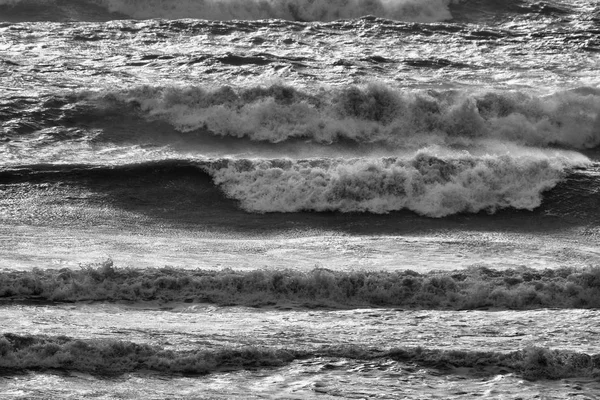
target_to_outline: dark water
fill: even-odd
[[[597,295],[600,182],[600,3],[596,0],[559,1],[417,0],[142,0],[0,0],[0,265],[1,311],[7,322],[0,341],[0,397],[7,398],[146,398],[363,398],[463,398],[474,395],[490,398],[594,398],[597,394],[597,310],[572,310],[592,306]],[[239,304],[258,304],[256,309],[202,305],[191,281],[178,281],[184,268],[214,268],[222,282],[238,282],[229,268],[251,271],[243,278],[262,288],[277,268],[289,268],[292,283],[313,267],[311,290],[331,289],[331,270],[347,281],[356,270],[456,270],[451,277],[470,270],[465,304],[481,304],[484,298],[533,310],[526,311],[431,311],[427,306],[448,277],[424,276],[420,310],[381,309],[315,310],[275,298],[276,309],[265,307],[255,290]],[[92,286],[99,296],[118,291],[126,298],[153,300],[129,304],[81,303]],[[364,280],[361,292],[394,300],[396,286],[384,278],[377,284]],[[192,304],[169,304],[147,293],[186,287]],[[565,282],[530,280],[536,273],[524,268],[556,270]],[[74,305],[36,303],[44,294],[50,286],[55,300],[75,294]],[[519,276],[492,280],[496,269],[521,271]],[[143,269],[145,284],[129,276],[126,267]],[[565,310],[539,310],[541,304],[560,304]],[[469,361],[486,356],[485,372]],[[408,353],[393,348],[419,345]],[[104,376],[112,362],[116,376]],[[144,269],[168,264],[173,269]]]
[[[138,165],[142,179],[158,160],[188,160],[210,175],[215,186],[247,212],[368,212],[378,214],[406,209],[428,217],[442,217],[458,213],[494,212],[506,208],[533,210],[543,203],[543,194],[577,171],[580,182],[594,181],[596,166],[584,154],[593,155],[600,137],[597,111],[600,97],[594,87],[582,87],[541,95],[533,90],[463,89],[402,89],[387,83],[349,84],[303,89],[281,81],[237,88],[224,84],[215,87],[166,85],[154,87],[147,84],[117,91],[109,87],[72,93],[39,93],[32,97],[8,94],[3,101],[3,149],[6,173],[20,164],[60,164],[63,171],[68,171],[68,164],[123,165],[132,161],[147,165],[148,170]],[[226,65],[227,74],[237,74],[270,64],[273,55],[243,56],[228,53],[215,60],[204,59],[206,69],[217,63]],[[15,68],[9,76],[38,79],[44,74]],[[95,86],[112,77],[108,71],[90,79]],[[571,193],[594,193],[596,185],[583,185]],[[449,63],[440,67],[447,73],[465,68]],[[410,61],[415,73],[433,67]],[[54,92],[56,88],[34,86],[28,90]],[[146,62],[133,66],[138,73],[146,71]],[[162,56],[144,56],[151,64]],[[592,209],[583,201],[581,215]]]
[[[489,224],[508,225],[517,230],[528,231],[534,229],[542,231],[556,227],[574,225],[594,225],[598,223],[597,206],[599,201],[598,166],[561,172],[557,185],[543,193],[542,204],[531,211],[527,210],[484,208],[471,218],[464,202],[446,203],[446,207],[466,207],[458,210],[459,214],[444,219],[430,218],[407,211],[398,212],[406,194],[405,181],[401,180],[395,185],[384,186],[370,174],[368,180],[346,183],[352,187],[341,186],[346,182],[334,182],[320,194],[323,204],[310,203],[310,199],[300,199],[297,193],[287,199],[284,205],[289,213],[282,216],[275,207],[272,192],[278,181],[265,183],[266,188],[257,194],[257,189],[251,189],[258,198],[254,204],[270,207],[257,213],[248,213],[245,198],[240,195],[228,197],[214,181],[215,171],[229,170],[255,173],[256,161],[242,159],[237,161],[225,160],[203,161],[169,160],[110,166],[79,164],[47,164],[12,166],[0,172],[0,182],[4,188],[5,196],[14,197],[24,190],[39,191],[40,184],[49,191],[53,188],[71,192],[86,191],[93,193],[88,199],[123,209],[146,214],[150,217],[188,225],[208,226],[219,231],[254,230],[266,232],[296,228],[300,225],[306,228],[330,228],[357,233],[398,233],[416,228],[407,225],[416,220],[422,230],[443,226],[461,226],[476,229]],[[443,185],[455,179],[463,170],[480,167],[472,162],[450,163],[435,158],[413,160],[406,162],[387,158],[387,164],[399,168],[414,168],[422,186],[417,199],[432,198],[426,185]],[[299,174],[297,165],[316,168],[332,168],[323,160],[299,160],[294,163],[287,159],[261,162],[258,173],[271,174]],[[398,208],[369,210],[367,206],[378,195],[394,197],[386,206]],[[537,179],[537,164],[518,171],[514,174],[526,173]],[[358,207],[350,212],[340,212],[338,204],[342,207]],[[417,169],[415,165],[435,176],[430,178]],[[375,171],[388,179],[385,171]],[[500,195],[491,197],[495,201]],[[366,168],[375,169],[372,164]],[[489,182],[490,186],[499,182]],[[76,196],[65,200],[75,200]]]

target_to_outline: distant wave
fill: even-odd
[[[571,5],[567,5],[563,2],[558,3],[552,0],[548,1],[507,0],[500,1],[496,0],[464,0],[462,1],[453,1],[451,4],[451,11],[456,20],[461,21],[461,20],[474,21],[479,20],[502,19],[503,17],[527,14],[541,15],[546,16],[561,16],[572,12]]]
[[[416,91],[405,91],[380,84],[323,89],[314,93],[279,84],[270,86],[235,89],[228,86],[212,89],[200,87],[142,87],[119,92],[83,96],[80,101],[84,104],[91,101],[94,106],[137,112],[149,119],[166,121],[182,132],[205,130],[210,134],[277,143],[292,139],[299,139],[328,144],[346,140],[361,143],[380,143],[397,148],[419,148],[430,145],[466,146],[484,140],[494,140],[541,147],[552,145],[581,149],[600,146],[600,91],[594,87],[559,92],[543,97],[524,92]]]
[[[440,21],[451,17],[447,6],[451,0],[331,0],[327,1],[317,0],[182,0],[173,1],[169,0],[100,0],[103,4],[107,6],[110,11],[122,13],[139,19],[154,18],[196,18],[216,20],[239,19],[265,19],[272,18],[305,21],[324,21],[353,18],[370,15],[399,20],[427,22]]]
[[[113,19],[149,19],[153,18],[172,19],[192,18],[214,20],[233,20],[282,19],[296,21],[326,21],[355,18],[370,15],[393,20],[416,22],[436,22],[454,19],[458,21],[475,21],[521,14],[555,15],[559,16],[571,12],[562,4],[557,6],[551,2],[516,0],[499,1],[495,0],[289,0],[0,0],[0,9],[3,15],[0,20],[37,21],[59,21],[70,20],[93,21],[105,21]]]
[[[23,14],[21,20],[27,20],[27,13],[33,20],[52,18],[52,14],[43,12],[49,7],[57,8],[55,16],[74,17],[98,19],[120,19],[124,18],[141,19],[159,18],[170,19],[193,18],[215,20],[241,19],[245,20],[268,19],[280,19],[300,21],[326,21],[355,18],[367,15],[373,15],[389,19],[418,22],[434,22],[452,18],[448,7],[452,0],[276,0],[87,0],[87,4],[96,7],[102,7],[104,13],[97,12],[97,16],[91,15],[81,5],[82,1],[48,0],[0,0],[0,6],[10,6],[14,9],[4,9],[15,15]]]
[[[143,19],[158,18],[171,19],[190,18],[216,20],[250,20],[275,18],[296,21],[327,21],[354,18],[370,15],[393,20],[417,22],[436,22],[454,19],[460,21],[476,21],[518,14],[561,15],[571,12],[562,4],[557,6],[551,2],[531,2],[523,0],[498,1],[494,0],[295,0],[0,0],[0,9],[4,14],[0,20],[27,21],[61,21],[70,20],[93,21],[107,21],[113,19]]]
[[[529,347],[508,353],[477,351],[430,349],[426,347],[409,348],[401,346],[387,349],[380,349],[365,345],[320,346],[314,349],[298,349],[245,347],[210,350],[201,348],[186,351],[167,350],[157,346],[110,339],[80,339],[63,336],[23,335],[4,333],[0,338],[0,369],[13,374],[28,370],[61,370],[82,372],[103,376],[117,376],[125,373],[151,371],[166,374],[205,374],[225,369],[230,370],[265,368],[281,366],[300,359],[321,358],[368,360],[393,360],[398,362],[416,364],[424,368],[441,369],[447,374],[456,371],[481,375],[487,372],[496,376],[501,369],[506,373],[515,373],[527,379],[560,379],[572,377],[597,377],[600,366],[600,355],[535,347]]]

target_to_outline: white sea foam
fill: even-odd
[[[211,90],[199,87],[179,88],[144,87],[109,95],[110,99],[139,105],[140,110],[148,117],[167,121],[182,132],[205,129],[216,135],[236,137],[275,143],[297,138],[328,144],[347,139],[359,143],[382,143],[395,148],[420,148],[430,144],[467,146],[490,139],[530,146],[556,145],[572,148],[591,148],[600,145],[600,93],[596,90],[565,91],[542,97],[523,92],[461,92],[405,91],[376,84],[360,88],[354,86],[338,89],[324,89],[313,95],[293,88],[279,85],[235,90],[227,86]]]
[[[508,207],[531,210],[539,206],[542,200],[542,193],[556,185],[565,175],[565,170],[571,162],[567,159],[549,158],[542,155],[532,156],[489,156],[475,157],[465,153],[461,157],[447,158],[437,157],[424,151],[407,161],[390,158],[374,159],[333,160],[329,159],[296,161],[288,160],[241,160],[230,162],[224,167],[216,166],[208,170],[214,180],[229,197],[239,200],[241,207],[252,212],[330,211],[386,213],[394,210],[408,209],[429,217],[440,217],[463,212],[493,211]]]

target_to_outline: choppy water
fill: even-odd
[[[0,0],[0,264],[5,275],[17,270],[70,268],[112,257],[118,267],[232,268],[244,270],[290,268],[306,271],[316,266],[337,271],[451,270],[465,268],[583,268],[599,265],[600,152],[600,3],[595,0],[558,1],[418,0],[176,0]],[[522,373],[494,367],[487,376],[407,364],[395,359],[323,354],[315,350],[310,356],[271,368],[252,367],[200,377],[134,370],[108,381],[87,370],[34,368],[1,375],[2,398],[112,398],[159,397],[284,398],[336,397],[427,398],[499,397],[596,398],[598,390],[593,372],[550,383],[522,380]],[[61,317],[62,307],[1,307],[6,320],[25,322],[4,325],[1,333],[95,340],[99,337],[170,347],[224,348],[243,344],[271,349],[306,349],[306,340],[325,345],[353,343],[361,348],[387,349],[403,345],[476,351],[486,342],[490,353],[516,351],[532,345],[596,355],[592,334],[598,327],[594,309],[575,339],[564,329],[542,344],[551,327],[580,312],[568,310],[532,311],[538,324],[522,333],[529,339],[505,347],[480,330],[501,320],[500,314],[483,311],[478,319],[463,311],[426,311],[423,318],[467,318],[473,333],[449,337],[437,327],[428,325],[408,343],[399,343],[395,333],[408,331],[403,324],[371,332],[385,321],[413,318],[396,311],[376,310],[376,321],[364,320],[364,311],[314,312],[315,320],[303,320],[266,339],[260,336],[270,318],[295,319],[307,310],[200,308],[192,315],[210,321],[200,328],[185,313],[116,308],[100,303]],[[135,324],[143,323],[135,332],[173,331],[167,342],[130,334]],[[352,338],[326,324],[329,316],[354,333]],[[237,311],[253,329],[240,334]],[[124,316],[104,328],[105,314]],[[525,318],[522,311],[504,311],[511,319]],[[195,342],[186,335],[189,330],[205,338]],[[39,319],[44,312],[64,325]],[[315,329],[323,336],[306,338]]]

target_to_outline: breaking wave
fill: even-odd
[[[330,144],[342,141],[365,143],[379,143],[396,148],[421,148],[428,145],[467,146],[489,140],[532,146],[558,146],[581,149],[597,147],[600,143],[600,93],[595,87],[559,92],[546,96],[537,96],[523,92],[405,91],[378,84],[372,84],[365,87],[323,88],[314,94],[284,85],[276,85],[234,89],[228,86],[212,89],[200,87],[141,87],[121,92],[83,96],[81,102],[93,99],[96,107],[124,109],[139,113],[148,119],[165,121],[181,132],[204,130],[212,135],[240,138],[277,143],[292,139],[310,140],[317,143]]]
[[[79,339],[62,336],[24,335],[5,333],[0,338],[0,368],[15,373],[30,370],[44,370],[55,369],[113,376],[138,371],[153,371],[166,374],[205,374],[225,369],[230,370],[265,368],[285,365],[299,359],[322,358],[365,360],[393,360],[397,362],[417,364],[422,367],[442,370],[448,373],[458,370],[481,374],[490,369],[501,369],[506,373],[514,373],[527,379],[561,379],[571,377],[597,377],[600,366],[600,355],[535,347],[530,347],[508,353],[492,352],[399,347],[380,349],[364,345],[323,346],[315,349],[296,349],[247,347],[210,350],[200,348],[187,351],[168,350],[157,346],[126,341],[106,339]]]
[[[416,150],[432,146],[466,148],[482,146],[491,149],[505,146],[558,147],[565,149],[591,149],[600,146],[600,90],[591,86],[542,96],[520,91],[462,91],[404,90],[379,84],[363,86],[327,87],[310,92],[282,84],[244,88],[220,87],[160,87],[146,86],[111,92],[85,92],[34,99],[22,98],[7,99],[0,104],[6,135],[10,137],[50,127],[75,127],[92,124],[100,129],[105,120],[125,124],[141,119],[151,123],[160,122],[179,136],[177,140],[193,142],[202,136],[205,140],[215,139],[248,140],[256,143],[279,144],[286,142],[299,146],[310,143],[322,146],[341,145],[355,145],[393,150]],[[165,137],[166,131],[131,129],[124,129],[99,132],[93,139],[97,142],[136,142],[152,144],[155,137]],[[236,62],[255,62],[254,57],[236,57]]]
[[[585,159],[571,159],[530,154],[521,156],[475,156],[466,154],[444,157],[422,151],[412,158],[294,159],[259,159],[169,160],[111,166],[79,165],[35,165],[1,169],[0,184],[33,184],[57,182],[94,189],[124,207],[136,206],[122,191],[126,186],[133,198],[143,197],[158,207],[191,207],[189,211],[216,209],[225,204],[255,213],[315,211],[387,213],[400,210],[409,210],[424,216],[437,218],[459,213],[495,212],[501,209],[532,210],[540,206],[556,215],[582,217],[590,221],[598,219],[594,212],[598,194],[598,167]],[[173,194],[177,193],[179,201],[169,201]],[[136,181],[136,185],[130,188],[127,183]],[[234,201],[227,201],[222,193]]]
[[[566,268],[539,270],[522,267],[500,271],[484,267],[473,267],[465,270],[419,273],[409,270],[383,271],[340,271],[318,268],[308,271],[272,268],[248,271],[163,268],[157,269],[117,268],[110,259],[101,263],[82,266],[80,270],[56,269],[25,271],[0,270],[0,299],[8,303],[39,303],[93,301],[151,301],[185,303],[211,303],[220,305],[263,306],[285,306],[342,308],[381,307],[425,308],[429,309],[458,310],[487,308],[519,310],[542,308],[596,308],[600,306],[600,267],[582,269]]]
[[[565,165],[558,159],[533,159],[529,157],[475,157],[467,155],[460,158],[444,159],[422,152],[409,161],[391,158],[342,160],[238,160],[227,162],[225,166],[208,168],[214,180],[229,197],[236,199],[245,210],[255,212],[331,211],[385,213],[396,210],[407,209],[428,217],[440,217],[463,212],[477,213],[482,210],[491,212],[508,207],[531,210],[541,205],[543,192],[555,186],[565,175]]]

